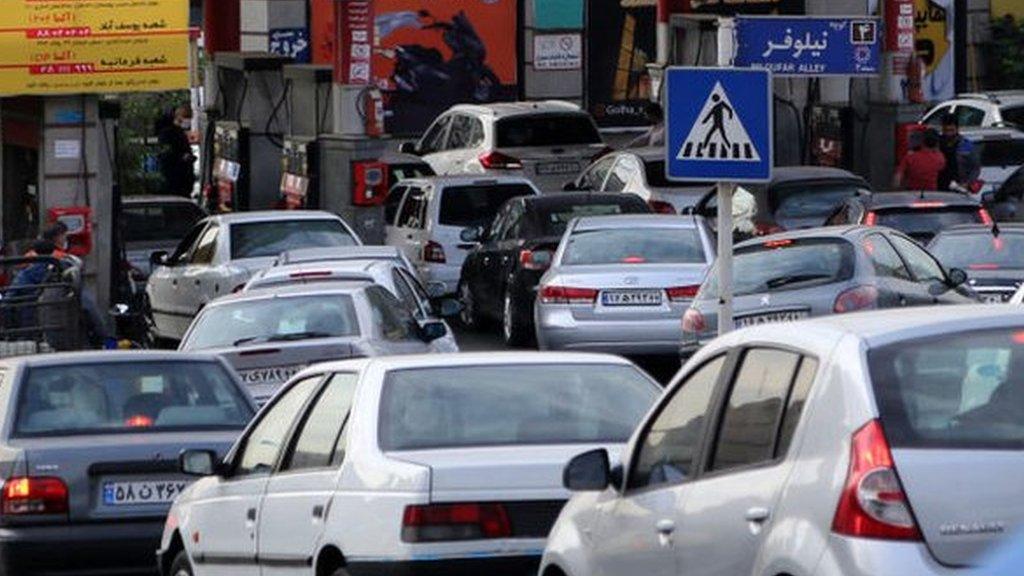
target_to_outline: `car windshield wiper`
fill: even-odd
[[[792,275],[779,276],[766,281],[764,285],[770,289],[777,288],[791,284],[816,280],[831,279],[831,275],[821,274],[794,274]]]
[[[232,345],[236,347],[244,344],[257,342],[261,343],[270,342],[293,341],[316,338],[323,338],[335,336],[334,334],[324,332],[308,331],[294,333],[280,334],[265,336],[256,336],[244,338],[235,341]]]

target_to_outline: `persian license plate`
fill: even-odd
[[[249,384],[261,384],[285,382],[305,367],[304,365],[293,365],[289,366],[265,367],[239,371],[239,376],[244,383]]]
[[[188,485],[188,481],[175,480],[171,481],[107,482],[103,484],[103,501],[106,506],[122,506],[171,503]]]
[[[785,311],[783,312],[777,312],[740,317],[735,319],[735,325],[740,328],[770,323],[794,321],[809,318],[809,311]]]
[[[577,162],[548,162],[538,164],[536,169],[537,175],[548,175],[571,174],[579,172],[580,168],[580,164]]]
[[[663,292],[660,290],[631,290],[629,291],[607,291],[602,293],[602,304],[605,306],[661,306],[663,299]]]

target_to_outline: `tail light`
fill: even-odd
[[[2,513],[8,515],[65,514],[68,510],[68,490],[66,485],[61,479],[52,477],[14,477],[9,479],[4,483],[2,497]]]
[[[691,333],[696,334],[704,332],[707,328],[705,319],[702,313],[693,308],[689,308],[684,314],[682,322],[682,329],[684,333]]]
[[[596,300],[598,292],[596,289],[566,287],[549,285],[541,288],[540,295],[540,300],[544,303],[577,304],[593,304]]]
[[[429,241],[424,245],[423,252],[423,260],[426,262],[446,264],[446,255],[443,246],[435,241]]]
[[[673,287],[666,289],[666,292],[670,301],[675,302],[688,301],[695,298],[700,289],[700,285],[692,285],[690,286],[685,286]]]
[[[879,294],[876,287],[872,286],[859,286],[840,293],[837,297],[834,304],[834,313],[844,313],[876,308]]]
[[[133,415],[125,420],[125,426],[128,428],[143,428],[152,427],[154,424],[154,420],[146,415]]]
[[[660,214],[675,214],[675,210],[672,204],[663,201],[655,200],[649,200],[648,203],[653,212]]]
[[[519,260],[523,269],[530,270],[545,270],[550,267],[552,252],[543,250],[536,251],[532,250],[521,250],[519,254]]]
[[[294,272],[289,274],[289,278],[294,279],[303,279],[322,278],[329,277],[333,274],[329,271],[323,270],[325,271],[314,271]]]
[[[440,504],[407,506],[404,511],[401,538],[403,542],[415,543],[506,538],[512,535],[511,525],[504,507],[500,504],[469,504]]]
[[[479,157],[478,159],[480,163],[485,169],[504,170],[509,170],[522,169],[522,162],[518,159],[496,151],[492,151]]]
[[[990,226],[993,224],[993,220],[991,216],[988,211],[984,208],[978,208],[978,215],[983,225]]]
[[[868,212],[864,219],[864,225],[870,227],[876,226],[877,221],[877,212]]]
[[[896,540],[921,540],[921,535],[908,500],[897,475],[890,449],[879,420],[873,420],[853,434],[850,465],[846,481],[833,522],[832,531],[847,536]]]

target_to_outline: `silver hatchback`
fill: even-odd
[[[692,301],[714,257],[713,243],[697,216],[623,215],[579,218],[568,227],[553,258],[552,266],[541,279],[535,310],[536,335],[540,349],[597,351],[624,354],[676,354],[681,336],[680,319]]]

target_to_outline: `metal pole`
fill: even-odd
[[[736,183],[720,182],[717,185],[717,244],[719,300],[718,327],[718,335],[724,335],[734,329],[733,316],[733,225],[732,210],[733,198],[736,187]],[[734,48],[734,20],[730,18],[720,18],[718,22],[718,44],[717,63],[719,67],[731,67]]]

